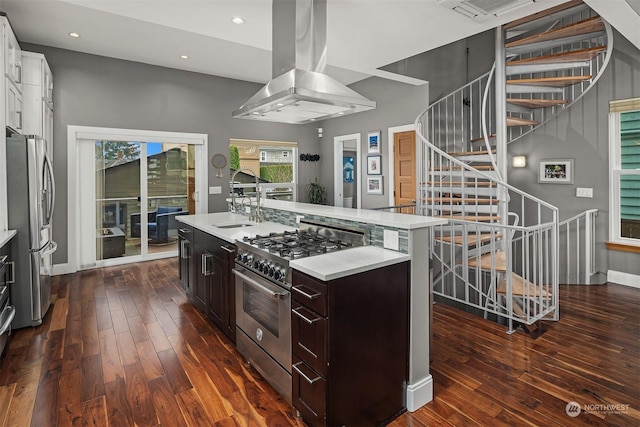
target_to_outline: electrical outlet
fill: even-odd
[[[303,215],[296,215],[296,224],[299,224],[301,219],[305,218],[304,217]]]
[[[389,249],[395,250],[399,250],[399,235],[398,231],[394,230],[388,230],[384,229],[383,232],[383,247]]]
[[[245,206],[245,213],[250,214],[251,212],[251,207],[249,206]]]
[[[209,194],[222,194],[222,187],[220,186],[210,186],[209,189]]]
[[[576,187],[576,197],[583,198],[593,198],[593,188],[582,188],[578,187],[577,189]]]

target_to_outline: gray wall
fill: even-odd
[[[490,30],[482,33],[403,60],[381,68],[385,70],[429,81],[429,102],[432,103],[489,71],[494,61],[494,50],[495,30]]]
[[[54,220],[54,238],[60,247],[54,255],[54,263],[67,263],[67,125],[73,125],[200,133],[209,134],[209,154],[222,153],[228,156],[229,138],[297,141],[301,152],[315,152],[318,139],[314,126],[283,125],[230,118],[231,112],[252,96],[262,85],[86,54],[65,50],[21,43],[23,50],[44,53],[54,74],[54,168],[58,195]],[[228,193],[228,172],[223,179],[215,178],[215,171],[210,168],[208,185],[223,186],[223,195],[209,195],[209,208],[211,212],[226,210],[224,199]],[[317,163],[306,162],[300,169],[299,180],[301,187],[318,175],[320,167]],[[331,163],[330,156],[325,162]]]
[[[609,213],[609,145],[608,126],[609,100],[640,97],[640,51],[615,31],[614,40],[614,50],[611,63],[595,87],[554,121],[520,140],[509,145],[509,156],[526,155],[528,165],[523,169],[509,169],[509,183],[559,207],[560,219],[565,219],[589,209],[598,208],[599,212],[596,225],[597,241],[597,270],[605,273],[608,269],[640,275],[640,265],[637,254],[606,250],[605,243],[608,239]],[[537,170],[540,159],[573,158],[575,168],[574,185],[537,184]],[[575,196],[577,187],[593,187],[594,198],[579,198]]]
[[[428,85],[415,86],[373,77],[351,85],[354,90],[377,103],[376,109],[369,111],[326,121],[322,123],[323,131],[323,137],[319,148],[322,159],[320,163],[321,169],[319,180],[327,187],[328,199],[331,205],[334,199],[333,179],[334,175],[333,164],[333,138],[337,136],[356,133],[361,133],[361,158],[358,167],[362,172],[362,181],[366,183],[367,132],[377,130],[381,131],[382,172],[384,188],[383,195],[368,195],[364,187],[362,191],[362,207],[367,208],[388,206],[389,191],[388,182],[388,173],[389,169],[387,152],[388,148],[387,133],[389,127],[413,124],[418,115],[428,106]],[[301,168],[305,167],[304,163]]]

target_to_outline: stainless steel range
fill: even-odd
[[[240,352],[263,376],[278,392],[291,402],[291,290],[292,275],[289,263],[293,260],[365,245],[364,232],[358,229],[346,227],[330,227],[324,224],[301,219],[298,231],[275,233],[236,240],[237,250],[236,266],[233,270],[235,277],[237,341],[237,347]]]

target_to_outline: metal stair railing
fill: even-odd
[[[419,161],[419,189],[417,201],[418,213],[422,215],[443,216],[449,219],[448,224],[432,228],[430,246],[434,262],[434,294],[484,311],[485,315],[491,314],[508,320],[509,332],[513,332],[513,322],[529,325],[549,316],[556,320],[558,314],[558,208],[506,183],[491,171],[482,171],[448,154],[447,151],[473,151],[469,139],[474,136],[482,140],[482,109],[489,116],[494,109],[492,105],[482,108],[482,95],[492,73],[487,73],[429,106],[416,120]],[[520,216],[521,226],[506,225],[506,216],[500,219],[499,212],[515,212]],[[474,196],[481,194],[487,199],[496,198],[497,208],[487,207],[485,202],[494,207],[494,202],[486,202]],[[465,102],[473,92],[478,102]],[[451,197],[435,197],[449,192]],[[468,107],[464,110],[455,103]],[[514,293],[514,282],[519,288]],[[472,240],[477,242],[469,247]]]
[[[510,79],[529,79],[542,76],[547,77],[574,77],[583,74],[594,76],[590,79],[563,88],[562,93],[555,95],[569,102],[562,104],[544,108],[518,112],[514,110],[509,113],[513,116],[539,121],[537,125],[508,128],[507,134],[507,143],[512,143],[535,130],[559,114],[568,109],[571,104],[576,102],[580,99],[597,83],[610,61],[613,50],[613,32],[611,26],[603,19],[605,30],[603,34],[586,40],[576,41],[557,46],[551,49],[537,50],[518,55],[518,59],[527,59],[545,55],[555,54],[601,46],[607,46],[604,56],[600,54],[585,62],[584,66],[552,70],[547,70],[518,74],[508,73]],[[586,8],[578,14],[567,16],[555,22],[552,27],[562,27],[590,17],[597,16],[590,8]],[[516,94],[509,94],[509,98],[523,98],[526,94]],[[539,98],[544,98],[545,94],[537,94]]]
[[[591,279],[597,272],[595,265],[595,219],[598,214],[598,209],[591,209],[578,214],[559,223],[560,243],[560,259],[562,262],[560,272],[561,282],[564,284],[591,284]]]

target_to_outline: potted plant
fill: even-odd
[[[314,182],[307,184],[305,188],[308,194],[309,198],[309,202],[313,204],[326,204],[327,193],[325,187],[317,181],[317,176]]]

